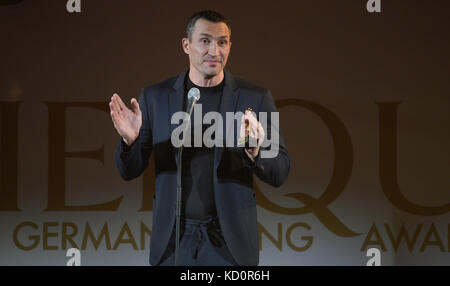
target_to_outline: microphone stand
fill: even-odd
[[[185,138],[186,131],[190,124],[190,120],[193,109],[195,104],[198,99],[194,98],[193,103],[190,109],[186,126],[183,131],[183,140],[178,152],[178,157],[177,180],[177,191],[176,214],[176,230],[175,253],[175,266],[178,266],[179,251],[180,233],[181,208],[182,185],[182,154]]]

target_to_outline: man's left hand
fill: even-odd
[[[257,146],[253,147],[245,148],[245,152],[252,162],[255,162],[255,160],[258,155],[260,148],[265,136],[264,129],[262,125],[255,117],[251,111],[246,110],[242,118],[240,134],[241,137],[248,135],[253,138],[257,140]],[[248,123],[249,125],[250,132],[249,134],[245,124]]]

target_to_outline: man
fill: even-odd
[[[110,103],[111,115],[115,128],[122,138],[115,152],[115,161],[120,174],[127,181],[139,176],[147,166],[150,154],[154,153],[156,175],[150,259],[150,265],[174,265],[176,191],[177,187],[177,167],[182,169],[182,229],[179,258],[180,265],[257,265],[259,261],[259,247],[255,196],[253,190],[253,173],[268,184],[278,187],[286,180],[290,166],[289,156],[282,137],[279,137],[278,154],[272,158],[264,158],[262,143],[271,133],[280,132],[267,123],[267,135],[261,123],[246,109],[251,108],[255,112],[276,112],[273,99],[269,91],[237,78],[224,70],[231,47],[231,32],[227,19],[215,11],[202,11],[193,15],[188,22],[186,38],[182,38],[182,46],[190,61],[189,70],[158,84],[144,88],[138,103],[134,97],[131,101],[132,110],[128,109],[117,94],[113,95]],[[215,111],[226,117],[226,112],[245,112],[243,119],[248,123],[250,136],[256,139],[257,144],[241,147],[227,145],[208,147],[203,144],[199,147],[184,147],[181,167],[176,160],[177,149],[171,143],[171,135],[176,126],[170,123],[175,112],[185,111],[187,106],[186,93],[193,87],[198,87],[201,96],[193,112],[192,119],[198,111],[202,117],[208,112]],[[191,125],[192,130],[199,127],[204,132],[208,126],[194,121]],[[239,129],[239,135],[248,134],[244,129]],[[224,131],[224,136],[231,136]],[[201,104],[202,110],[196,108]]]

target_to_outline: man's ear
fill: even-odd
[[[183,38],[182,41],[182,45],[183,49],[186,54],[189,54],[189,39],[187,38]]]

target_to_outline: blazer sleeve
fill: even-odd
[[[279,141],[277,146],[272,146],[272,148],[278,148],[278,155],[272,158],[261,158],[261,150],[269,150],[271,146],[263,148],[262,145],[254,163],[250,159],[242,147],[242,155],[244,163],[247,167],[251,169],[254,174],[263,181],[275,187],[281,186],[286,180],[288,176],[290,168],[290,159],[280,128],[275,123],[272,127],[270,112],[277,112],[272,95],[268,90],[264,97],[259,112],[267,112],[267,125],[265,139],[270,138],[272,139],[272,134],[279,133]],[[276,144],[276,141],[271,143]]]
[[[129,181],[141,175],[145,169],[147,167],[152,150],[153,143],[152,136],[152,127],[149,114],[150,107],[147,103],[145,89],[143,89],[138,101],[142,116],[142,124],[138,136],[131,146],[128,146],[121,138],[119,143],[115,150],[115,163],[120,175],[124,180]]]

